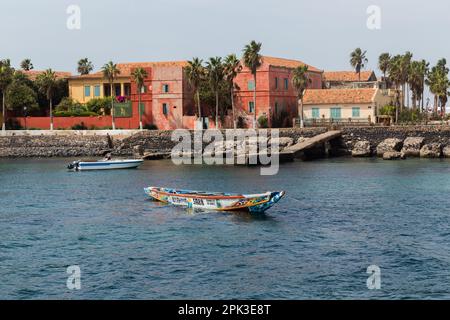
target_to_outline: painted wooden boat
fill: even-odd
[[[241,194],[219,193],[212,193],[187,190],[179,190],[167,188],[153,187],[149,187],[144,189],[146,193],[151,199],[178,206],[183,206],[189,208],[208,210],[231,211],[248,211],[252,213],[262,213],[271,207],[281,199],[285,195],[285,191],[275,192],[268,192],[260,194],[253,194],[245,195]]]
[[[79,171],[96,170],[126,169],[136,168],[139,166],[145,161],[141,159],[119,159],[117,160],[111,160],[89,161],[75,161],[69,164],[68,167],[69,170]]]

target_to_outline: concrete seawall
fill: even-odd
[[[116,156],[132,156],[138,149],[147,153],[159,153],[168,154],[176,143],[171,141],[172,131],[117,131],[59,131],[51,132],[45,131],[22,132],[18,131],[10,132],[6,136],[0,135],[0,157],[18,158],[35,157],[98,157],[103,155],[106,151],[111,150]],[[339,155],[350,154],[356,143],[367,140],[373,149],[384,140],[388,138],[395,138],[403,140],[409,137],[423,137],[425,143],[438,143],[443,146],[450,145],[450,126],[406,126],[402,127],[349,127],[341,129],[342,137],[331,143],[332,155]],[[288,128],[279,130],[280,136],[295,143],[301,139],[309,138],[328,131],[324,128],[311,128],[299,129]]]

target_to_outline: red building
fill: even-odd
[[[298,118],[298,104],[297,93],[292,84],[292,72],[296,67],[306,65],[302,61],[264,56],[262,60],[262,66],[257,70],[256,83],[256,118],[265,115],[268,119],[270,124],[275,127],[286,126],[292,126],[293,118]],[[239,89],[236,91],[236,106],[237,114],[241,119],[245,121],[247,126],[251,128],[254,113],[253,96],[254,79],[249,69],[244,67],[237,77],[235,82]],[[317,89],[322,89],[322,77],[323,71],[308,65],[309,75],[311,82],[310,88]]]

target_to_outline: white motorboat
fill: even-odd
[[[70,170],[77,171],[100,170],[123,169],[127,169],[136,168],[140,166],[145,160],[139,159],[118,159],[116,160],[110,160],[88,161],[75,161],[69,164],[67,168]]]

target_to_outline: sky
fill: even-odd
[[[379,54],[386,51],[395,54],[410,50],[416,59],[426,59],[433,64],[441,57],[450,58],[450,42],[447,37],[447,32],[450,28],[450,1],[436,0],[324,0],[317,1],[287,0],[77,0],[0,0],[0,59],[10,58],[15,67],[25,58],[30,58],[37,70],[49,68],[54,70],[76,72],[77,61],[81,58],[88,57],[97,70],[107,61],[122,62],[188,60],[196,56],[206,59],[212,56],[224,56],[230,53],[241,54],[243,47],[252,40],[263,42],[262,53],[266,55],[297,59],[324,70],[350,70],[349,53],[358,46],[367,51],[368,63],[366,69],[376,69]],[[367,24],[368,17],[367,8],[372,5],[378,6],[380,10],[380,29],[368,29]],[[80,8],[80,29],[69,29],[66,21],[71,17],[66,11],[71,4]]]

